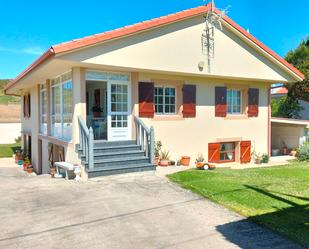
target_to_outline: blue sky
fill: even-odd
[[[204,0],[156,0],[152,1],[138,0],[125,1],[79,0],[72,1],[60,0],[39,1],[31,0],[10,0],[1,2],[0,29],[0,79],[7,78],[14,78],[44,51],[54,44],[97,33],[149,19],[205,4]],[[304,0],[216,0],[216,7],[223,8],[230,6],[228,16],[238,23],[265,44],[283,57],[290,49],[295,48],[302,39],[309,35],[309,0]]]

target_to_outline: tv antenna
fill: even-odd
[[[228,12],[229,6],[225,9],[220,11],[220,12],[216,11],[215,4],[214,0],[211,0],[211,8],[206,14],[204,17],[205,19],[205,29],[204,29],[201,37],[202,47],[202,51],[204,55],[205,55],[207,59],[208,73],[211,73],[211,69],[213,58],[214,60],[215,52],[215,28],[218,27],[221,31],[222,29],[222,24],[221,22],[224,17]]]

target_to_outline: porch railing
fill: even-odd
[[[78,116],[79,134],[79,148],[80,148],[82,152],[81,154],[86,158],[87,166],[88,169],[93,169],[94,165],[94,148],[93,150],[94,142],[94,137],[93,130],[90,126],[89,130],[81,116]]]
[[[136,128],[136,141],[137,145],[140,145],[142,150],[146,152],[145,153],[146,157],[149,157],[149,162],[152,164],[154,164],[154,148],[155,144],[154,137],[154,129],[152,125],[149,129],[140,118],[136,117],[134,117]]]

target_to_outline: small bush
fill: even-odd
[[[268,154],[264,153],[262,156],[262,163],[268,163],[269,162],[269,158]]]
[[[297,151],[296,156],[299,161],[309,161],[309,142],[307,142],[305,143],[298,148]]]

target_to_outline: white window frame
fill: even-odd
[[[58,80],[59,78],[59,82],[55,84],[50,83],[50,100],[51,98],[50,105],[51,114],[50,112],[51,120],[51,135],[56,138],[68,141],[71,141],[72,139],[73,127],[72,129],[73,109],[73,103],[72,104],[72,113],[64,113],[63,106],[63,85],[69,82],[71,82],[73,88],[72,74],[72,71],[68,71],[52,79],[51,82],[54,80]],[[53,112],[53,88],[57,88],[58,87],[59,88],[60,98],[60,115],[59,113],[55,114]],[[71,115],[71,134],[70,138],[64,136],[64,116],[69,116],[67,115]],[[54,132],[53,123],[53,118],[57,118],[55,117],[60,116],[61,131],[61,135],[60,136],[56,136]],[[62,82],[62,76],[63,76],[70,73],[72,76]],[[72,95],[73,93],[73,89],[72,90]],[[73,97],[72,96],[72,101],[73,101]]]
[[[47,109],[48,102],[47,99],[48,98],[47,93],[47,89],[45,85],[43,84],[41,85],[40,86],[40,133],[46,135],[47,135],[47,110],[45,110],[45,114],[43,114],[43,99],[42,97],[44,93],[45,95],[45,108]],[[46,123],[43,122],[44,118],[46,121]],[[46,127],[44,125],[45,123]]]
[[[230,115],[237,115],[242,114],[242,96],[243,98],[242,94],[243,94],[241,89],[235,89],[229,88],[231,89],[227,89],[227,93],[228,91],[232,91],[232,93],[236,91],[240,92],[240,111],[238,112],[234,112],[233,109],[233,93],[232,96],[231,111],[230,113],[228,110],[228,97],[226,98],[227,102],[227,114]],[[228,93],[227,94],[228,96]]]
[[[163,88],[163,112],[156,112],[155,110],[155,115],[174,115],[176,114],[177,102],[177,88],[175,86],[165,85],[155,85],[154,88],[154,108],[156,104],[155,100],[156,102],[155,95],[155,88]],[[173,112],[165,112],[165,88],[173,88],[175,91],[175,111]]]

